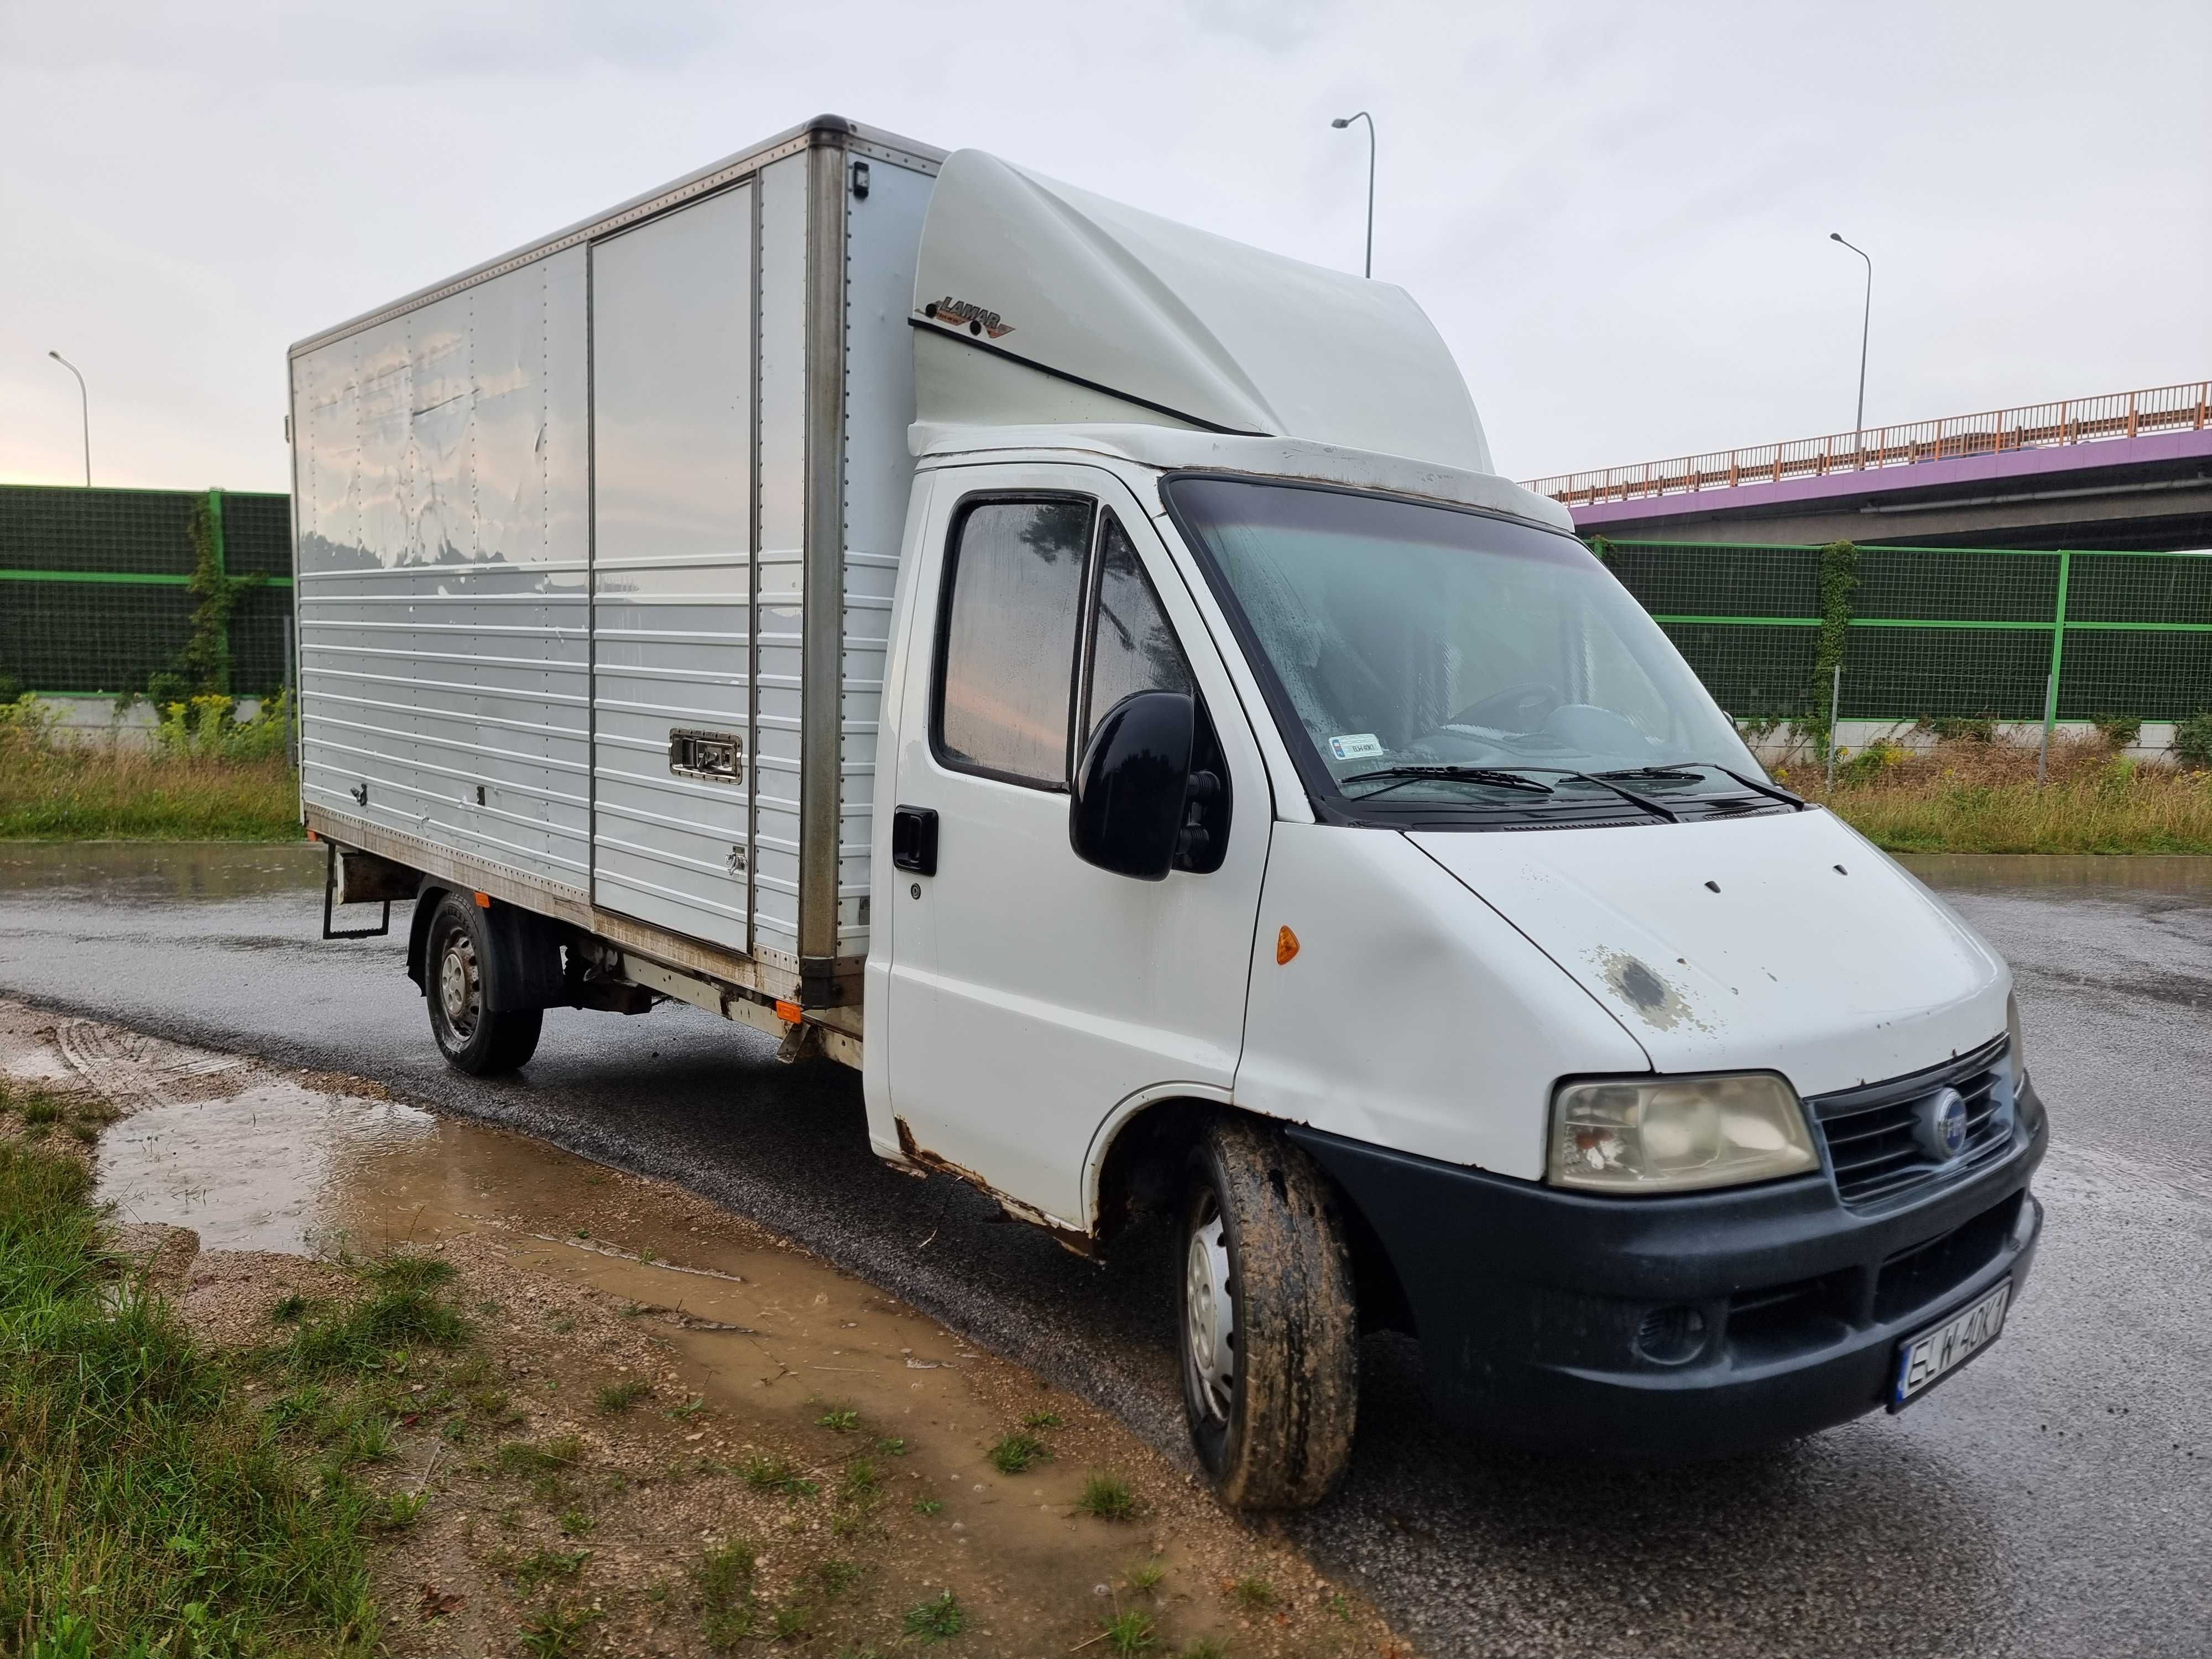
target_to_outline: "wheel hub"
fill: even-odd
[[[439,992],[442,1011],[449,1025],[464,1038],[472,1031],[481,1008],[480,981],[473,944],[463,932],[450,936],[440,957]]]
[[[1223,1222],[1218,1211],[1211,1204],[1190,1234],[1187,1256],[1185,1354],[1200,1401],[1211,1419],[1225,1423],[1231,1411],[1235,1368],[1236,1310]]]

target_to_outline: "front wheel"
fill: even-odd
[[[1194,1448],[1225,1501],[1242,1509],[1284,1510],[1307,1507],[1328,1494],[1348,1463],[1357,1407],[1356,1316],[1352,1267],[1337,1200],[1326,1178],[1304,1152],[1280,1136],[1251,1123],[1231,1120],[1213,1125],[1192,1154],[1190,1192],[1184,1211],[1179,1308],[1183,1392]]]
[[[434,1036],[448,1062],[471,1075],[487,1076],[512,1072],[529,1061],[540,1039],[542,1010],[495,1011],[487,1006],[486,979],[491,953],[498,946],[483,911],[463,895],[447,892],[440,901],[427,936],[425,989]]]

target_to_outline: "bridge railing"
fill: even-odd
[[[2205,429],[2212,406],[2212,381],[2200,381],[1837,434],[1747,448],[1709,453],[1626,467],[1576,472],[1529,481],[1526,487],[1573,507],[1887,468],[1931,461],[2134,437],[2159,432]]]

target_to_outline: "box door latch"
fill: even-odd
[[[674,775],[725,783],[737,783],[743,781],[742,738],[735,733],[672,728],[669,737],[668,757],[669,769]]]

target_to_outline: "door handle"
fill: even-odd
[[[895,807],[891,836],[891,860],[896,869],[933,877],[937,867],[939,816],[934,809],[901,805]]]

